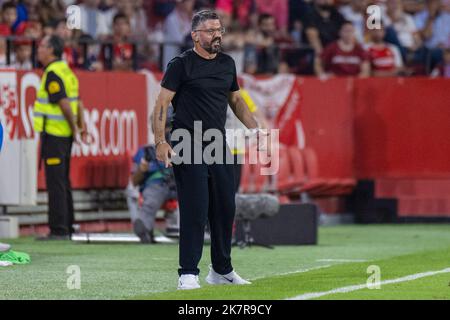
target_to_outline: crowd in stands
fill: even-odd
[[[101,70],[129,70],[146,68],[153,71],[164,70],[169,60],[192,45],[190,37],[192,13],[206,7],[218,11],[226,30],[222,42],[223,50],[235,59],[238,71],[242,73],[271,75],[279,73],[314,74],[322,78],[337,76],[397,76],[424,75],[450,77],[450,0],[104,0],[0,0],[0,68],[9,67],[20,69],[30,69],[39,65],[35,60],[36,42],[45,35],[56,34],[62,37],[66,43],[64,58],[72,67],[94,71]],[[66,8],[71,5],[78,5],[82,17],[80,29],[69,28],[66,18]],[[381,19],[375,28],[368,21],[367,8],[371,5],[379,5]]]

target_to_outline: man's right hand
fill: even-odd
[[[165,163],[165,167],[168,168],[168,167],[172,167],[171,161],[171,157],[176,155],[176,153],[175,153],[167,142],[163,142],[165,143],[160,143],[156,148],[156,154],[157,160],[158,160]]]

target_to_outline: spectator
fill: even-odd
[[[39,20],[40,18],[39,10],[40,4],[40,0],[23,0],[22,2],[21,0],[17,6],[17,9],[19,17],[18,18],[18,22],[24,22],[32,20]]]
[[[54,34],[58,23],[58,21],[52,20],[50,21],[49,21],[43,25],[43,37],[48,36],[50,36]]]
[[[84,0],[82,4],[79,5],[82,19],[81,20],[81,30],[86,33],[93,37],[94,39],[99,38],[105,38],[109,34],[107,16],[102,12],[98,8],[101,0]]]
[[[227,10],[221,9],[215,9],[221,19],[222,25],[226,31],[222,38],[222,45],[223,51],[230,55],[235,61],[237,73],[242,73],[244,70],[244,60],[245,54],[244,50],[245,42],[245,34],[241,30],[241,28],[237,27],[233,24],[232,13]]]
[[[449,78],[450,80],[450,48],[447,48],[443,50],[443,62],[438,65],[433,71],[431,74],[432,77],[440,77]]]
[[[170,60],[181,53],[181,46],[183,46],[186,36],[190,35],[191,27],[191,19],[195,3],[195,0],[176,0],[176,7],[165,20],[163,29],[164,31],[164,41],[171,43],[164,45],[163,53],[163,68],[165,70]]]
[[[13,27],[15,31],[15,29],[23,22],[26,22],[28,19],[28,14],[27,10],[26,5],[27,2],[32,1],[38,2],[40,0],[25,0],[21,1],[16,1],[16,6],[17,18],[15,23]]]
[[[101,49],[97,44],[93,44],[94,40],[90,35],[86,34],[81,34],[78,39],[78,46],[77,51],[81,54],[78,56],[77,65],[86,70],[93,71],[103,71],[103,63],[99,60],[103,57],[101,57]]]
[[[2,24],[0,24],[0,68],[6,67],[7,63],[6,46],[7,46],[5,37],[9,36],[11,32],[10,27],[6,25]]]
[[[316,55],[320,55],[324,47],[338,39],[341,27],[345,20],[341,14],[336,9],[333,5],[333,0],[314,0],[309,13],[305,18],[304,25],[305,33],[308,43],[312,46],[315,51]]]
[[[414,20],[412,16],[404,12],[403,6],[401,0],[391,0],[387,2],[387,7],[386,14],[383,18],[383,20],[387,26],[392,25],[397,34],[399,41],[401,46],[411,51],[416,51],[422,46],[422,42],[418,31],[415,24]]]
[[[32,44],[30,40],[19,40],[15,41],[15,62],[12,66],[17,70],[32,70],[33,66],[32,61]]]
[[[18,16],[17,17],[17,12],[16,5],[11,1],[3,3],[1,13],[1,18],[2,24],[6,25],[10,29],[11,33],[15,33],[15,29],[13,28]]]
[[[130,33],[131,35],[130,23],[126,15],[119,13],[114,16],[113,23],[113,36],[106,40],[109,40],[113,42],[112,46],[110,45],[105,45],[102,50],[103,56],[103,63],[107,65],[107,69],[110,69],[124,71],[129,71],[133,70],[133,54],[134,49],[132,44],[130,42]]]
[[[409,73],[415,75],[425,75],[428,71],[430,54],[434,55],[432,61],[439,60],[439,52],[433,52],[424,46],[419,30],[417,28],[412,16],[404,12],[403,5],[401,0],[392,0],[387,3],[386,15],[383,20],[387,25],[393,27],[397,34],[402,55]],[[437,64],[433,61],[432,65]]]
[[[50,24],[55,24],[55,22],[65,17],[65,6],[61,0],[41,0],[38,5],[38,9],[39,17],[40,21],[45,25]]]
[[[370,67],[367,54],[361,46],[356,42],[355,35],[355,28],[351,22],[345,22],[342,26],[339,32],[340,37],[338,41],[332,43],[327,46],[322,53],[321,59],[316,59],[315,64],[316,74],[322,78],[327,78],[331,76],[353,76],[366,77],[370,75]]]
[[[62,19],[56,24],[55,34],[64,40],[64,51],[61,59],[65,60],[71,69],[77,67],[78,55],[73,38],[74,33],[73,29],[67,27],[66,19]]]
[[[99,5],[98,9],[104,12],[107,12],[114,9],[115,1],[117,0],[102,0]],[[73,2],[75,2],[74,0]]]
[[[150,29],[147,40],[149,41],[143,43],[146,47],[147,54],[146,61],[141,62],[140,66],[149,70],[156,71],[160,72],[162,68],[161,65],[161,60],[162,62],[161,56],[162,54],[161,45],[164,41],[163,23],[159,22],[154,27]]]
[[[413,15],[421,11],[425,8],[425,0],[404,0],[402,1],[405,11]]]
[[[391,44],[384,42],[385,32],[384,25],[379,29],[372,29],[368,31],[369,36],[371,41],[366,48],[368,52],[372,75],[378,77],[386,77],[399,75],[403,68],[403,63],[400,51],[397,47]]]
[[[279,60],[279,51],[276,45],[276,38],[275,40],[276,28],[275,19],[272,15],[266,14],[262,14],[259,18],[259,27],[257,31],[250,30],[247,35],[247,43],[245,51],[245,72],[247,73],[272,74],[277,73]]]
[[[295,20],[293,23],[293,27],[291,32],[290,34],[293,41],[295,45],[299,46],[303,44],[304,43],[303,34],[304,30],[303,29],[303,22],[302,24],[301,20]]]
[[[264,14],[269,14],[274,16],[276,24],[277,30],[282,34],[286,35],[288,32],[289,15],[288,8],[288,0],[255,0],[256,10],[259,15]]]
[[[125,14],[128,18],[130,22],[131,30],[131,34],[133,38],[137,40],[141,40],[145,39],[148,34],[147,17],[143,8],[142,7],[142,0],[116,0],[117,13],[118,12]]]
[[[235,22],[243,29],[249,28],[251,24],[251,18],[257,16],[255,9],[255,4],[253,0],[216,0],[216,11],[228,14],[230,17],[235,18]]]
[[[366,28],[366,11],[368,0],[351,0],[349,4],[339,7],[339,11],[343,16],[346,20],[352,22],[355,28],[356,33],[356,37],[359,43],[362,44],[364,43],[364,36]]]
[[[29,22],[24,22],[20,27],[20,32],[18,29],[17,35],[23,35],[23,36],[38,40],[39,39],[43,38],[44,33],[43,32],[43,27],[41,22],[39,21],[27,21]]]
[[[172,12],[175,7],[175,1],[171,0],[154,0],[154,6],[153,10],[155,15],[161,18],[162,18],[166,19],[168,15]]]
[[[415,23],[418,29],[426,47],[429,48],[441,48],[449,46],[450,32],[450,13],[443,10],[443,6],[439,0],[427,0],[426,5],[426,9],[420,12],[415,15]]]
[[[134,40],[138,44],[136,48],[137,52],[137,58],[139,62],[139,65],[146,65],[152,60],[151,55],[153,55],[152,49],[148,43],[150,32],[147,25],[147,17],[146,13],[143,8],[143,0],[117,0],[116,4],[117,8],[117,12],[123,13],[127,16],[130,22],[131,31],[130,38]]]

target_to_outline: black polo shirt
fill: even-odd
[[[323,47],[325,47],[329,44],[335,41],[339,38],[339,32],[342,25],[345,21],[344,17],[334,8],[332,9],[328,18],[323,18],[319,13],[313,5],[309,12],[309,14],[304,17],[304,29],[305,31],[310,28],[315,28],[318,30]],[[307,39],[306,36],[305,34],[305,39]]]
[[[218,129],[224,133],[229,93],[239,90],[239,88],[234,60],[229,56],[223,53],[218,53],[215,58],[209,60],[202,57],[194,51],[190,49],[170,61],[166,72],[161,83],[161,86],[176,93],[172,102],[175,113],[173,123],[173,129],[181,128],[193,131],[194,127],[194,121],[202,121],[202,127],[203,131],[209,129]]]

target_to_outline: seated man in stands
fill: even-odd
[[[433,71],[431,74],[432,77],[439,77],[450,78],[450,47],[445,49],[444,48],[443,61],[443,62],[438,65]]]
[[[366,50],[367,50],[372,72],[372,76],[379,77],[393,77],[399,75],[403,69],[403,60],[399,49],[395,45],[384,42],[385,32],[383,24],[379,29],[375,28],[367,31],[370,37],[370,43],[366,45]]]
[[[117,13],[113,19],[113,35],[105,40],[112,42],[112,46],[108,44],[103,46],[101,60],[103,61],[104,69],[120,71],[129,71],[133,70],[133,59],[134,49],[132,43],[130,42],[131,26],[127,16],[121,13]]]
[[[336,76],[351,76],[368,77],[370,74],[370,66],[367,53],[356,40],[355,35],[355,28],[351,22],[345,22],[342,26],[339,33],[339,38],[337,41],[330,44],[325,48],[320,57],[317,57],[315,63],[315,70],[317,75],[321,78],[326,78]]]
[[[131,181],[132,185],[128,187],[127,193],[129,209],[130,209],[134,232],[140,239],[142,243],[154,243],[153,233],[155,225],[155,219],[157,212],[167,201],[176,199],[176,186],[173,173],[172,168],[165,168],[165,164],[156,159],[155,145],[147,145],[140,148],[133,158],[132,175]],[[171,208],[170,212],[172,217],[166,216],[166,235],[171,236],[178,236],[178,208]],[[138,187],[143,199],[142,206],[137,206],[139,194],[133,194],[133,186]],[[166,135],[170,133],[170,129],[167,129]]]

